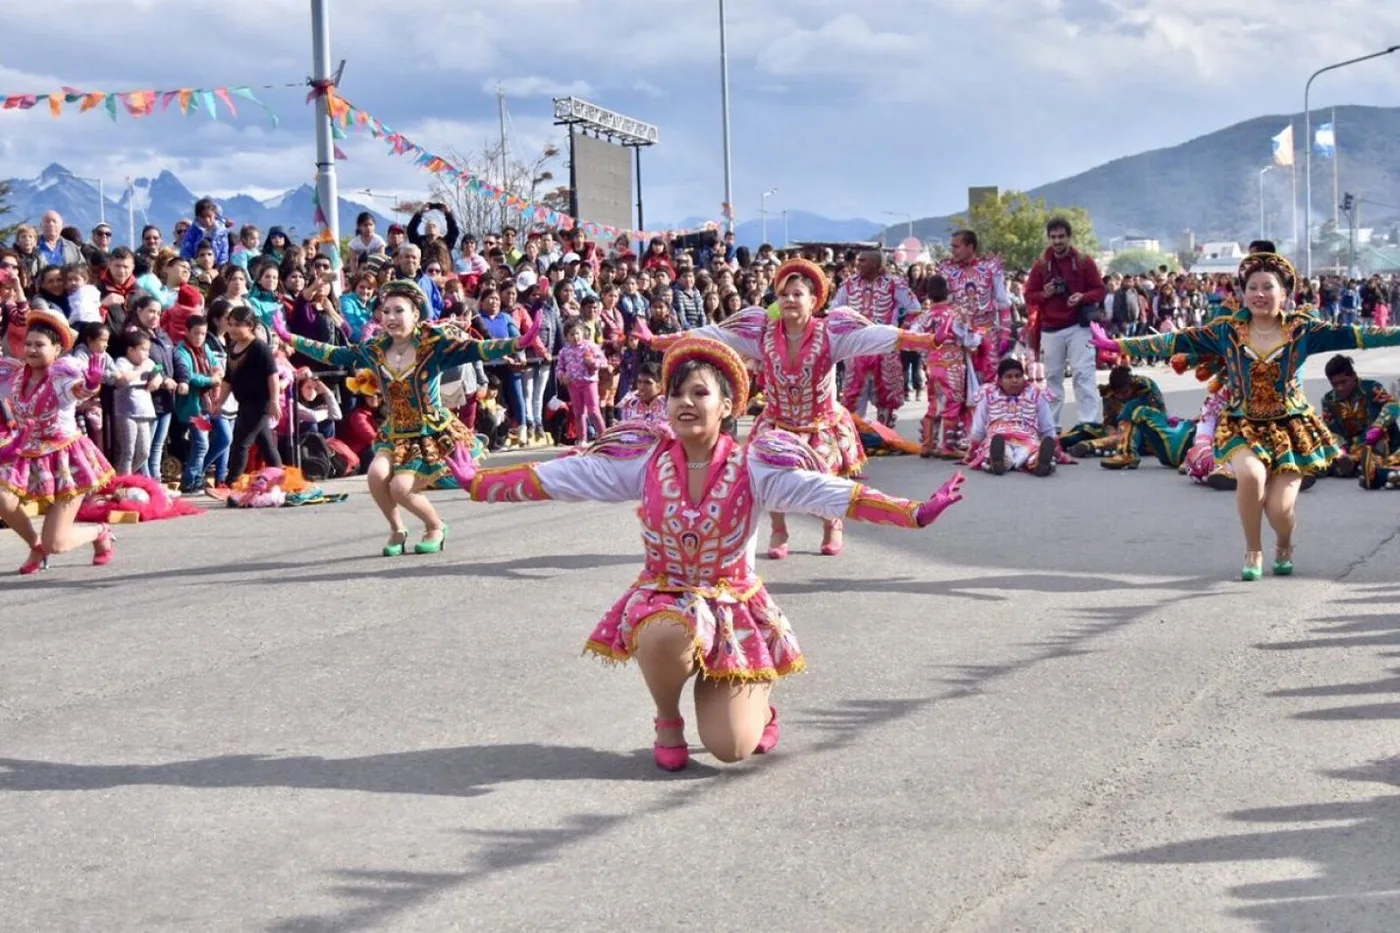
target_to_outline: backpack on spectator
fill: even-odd
[[[332,451],[326,438],[316,433],[309,433],[300,438],[301,470],[304,477],[311,481],[321,481],[335,477]]]

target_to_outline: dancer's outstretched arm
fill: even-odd
[[[1351,349],[1362,350],[1395,346],[1400,346],[1400,327],[1382,328],[1335,324],[1309,317],[1303,325],[1304,329],[1301,351],[1305,354],[1310,354]]]
[[[474,501],[498,503],[553,500],[572,502],[623,502],[640,500],[644,486],[647,464],[660,437],[660,433],[643,426],[624,425],[607,432],[584,453],[548,461],[539,461],[478,470],[465,445],[458,445],[446,461],[461,487]]]
[[[849,308],[831,308],[827,315],[827,331],[830,341],[833,360],[844,361],[863,356],[875,356],[903,350],[929,351],[948,339],[952,332],[946,328],[930,334],[887,325],[876,324]]]
[[[1135,338],[1110,338],[1097,322],[1090,325],[1091,341],[1096,348],[1121,355],[1130,360],[1140,361],[1184,354],[1191,360],[1211,355],[1220,355],[1225,337],[1221,324],[1213,324],[1190,328],[1185,328],[1171,332]]]
[[[721,323],[707,325],[673,334],[657,335],[652,333],[644,318],[638,317],[634,326],[633,333],[652,349],[663,352],[678,340],[684,337],[699,336],[723,342],[740,355],[757,360],[762,357],[761,342],[763,331],[769,320],[765,308],[751,307],[734,314]]]

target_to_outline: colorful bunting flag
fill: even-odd
[[[276,127],[280,123],[274,112],[254,94],[253,89],[247,86],[233,86],[204,89],[188,88],[169,90],[139,90],[119,92],[85,91],[66,86],[59,92],[42,95],[22,94],[0,95],[0,110],[29,110],[45,99],[52,117],[61,117],[65,105],[77,103],[81,114],[102,107],[115,122],[120,108],[133,118],[143,117],[168,108],[172,102],[178,102],[182,114],[188,114],[191,109],[204,109],[212,120],[218,118],[216,103],[220,101],[232,117],[237,117],[238,113],[233,98],[237,97],[255,104],[263,109],[272,125]]]
[[[719,222],[710,221],[693,230],[648,231],[634,230],[587,222],[578,223],[572,217],[502,189],[441,157],[397,132],[372,115],[356,107],[339,94],[331,82],[314,82],[306,98],[308,103],[325,97],[332,122],[333,138],[346,138],[346,131],[352,126],[365,126],[373,138],[382,140],[395,155],[411,157],[415,165],[429,172],[448,177],[472,195],[488,199],[528,215],[533,215],[536,221],[561,230],[581,229],[592,238],[627,236],[631,239],[649,240],[653,237],[676,237],[696,232],[719,230]],[[324,213],[317,202],[317,223],[324,226]],[[337,158],[344,158],[343,153],[336,149]]]

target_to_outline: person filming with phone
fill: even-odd
[[[1071,245],[1073,233],[1069,220],[1055,216],[1045,225],[1049,246],[1032,267],[1024,289],[1025,299],[1030,309],[1031,346],[1045,367],[1047,388],[1051,396],[1051,412],[1055,423],[1059,425],[1064,399],[1064,378],[1066,366],[1071,370],[1077,406],[1077,423],[1099,423],[1102,419],[1101,397],[1097,389],[1096,370],[1096,351],[1091,341],[1090,324],[1102,321],[1105,290],[1101,275],[1092,257],[1077,250]]]

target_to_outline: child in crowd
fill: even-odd
[[[70,322],[75,325],[104,321],[105,317],[101,303],[101,296],[97,287],[89,283],[89,267],[80,263],[67,266],[64,271],[65,286],[68,297],[69,317]]]
[[[162,386],[163,379],[155,362],[150,359],[150,337],[143,332],[134,330],[127,333],[125,354],[114,363],[123,383],[116,393],[114,429],[117,451],[115,467],[118,476],[133,473],[133,463],[137,475],[150,475],[148,462],[156,413],[151,393]]]
[[[665,424],[668,418],[666,397],[661,393],[660,368],[657,363],[645,363],[640,366],[636,376],[635,389],[624,396],[619,405],[621,422],[640,422],[650,424]]]
[[[121,372],[116,366],[116,362],[108,353],[111,331],[105,323],[97,322],[84,323],[77,335],[73,356],[86,368],[91,358],[97,356],[102,358],[104,368],[102,385],[114,387],[125,385],[135,378],[134,374]],[[100,447],[103,443],[104,418],[100,395],[95,395],[78,403],[76,413],[82,427],[90,439]]]
[[[599,371],[606,366],[606,360],[600,347],[587,336],[587,326],[581,319],[572,319],[564,327],[565,346],[560,351],[557,370],[559,381],[568,388],[570,404],[577,431],[576,444],[581,447],[587,444],[588,426],[592,422],[600,435],[605,429],[598,391]]]

